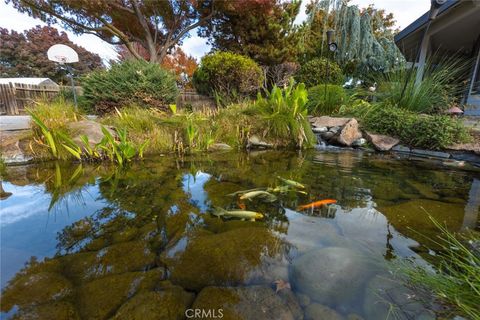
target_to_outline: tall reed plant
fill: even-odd
[[[441,235],[436,239],[431,239],[440,249],[438,253],[439,263],[435,271],[416,265],[406,267],[404,270],[413,285],[419,289],[433,294],[454,313],[448,316],[460,315],[473,320],[480,320],[480,237],[478,232],[472,231],[467,235],[457,235],[452,233],[443,225],[430,216],[431,220],[440,231]]]
[[[418,70],[413,71],[413,74],[409,77],[410,69],[399,69],[388,73],[382,76],[378,81],[378,98],[391,104],[407,110],[422,113],[431,113],[444,111],[461,95],[464,87],[462,77],[471,65],[471,61],[456,56],[444,57],[439,58],[438,55],[433,55],[425,64],[423,80],[416,84],[416,77]]]

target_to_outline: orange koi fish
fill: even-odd
[[[246,208],[246,207],[245,203],[241,202],[237,202],[238,207],[243,210],[247,209]]]
[[[337,201],[333,199],[325,199],[323,200],[322,200],[311,203],[304,205],[299,206],[297,209],[298,210],[302,210],[312,208],[317,208],[326,205],[331,204],[335,204]]]

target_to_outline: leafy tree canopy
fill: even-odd
[[[297,49],[297,39],[293,23],[300,9],[300,1],[292,0],[285,1],[277,0],[244,0],[242,1],[223,1],[218,4],[216,12],[210,23],[201,27],[199,35],[208,38],[213,48],[222,51],[228,51],[247,56],[253,59],[260,64],[269,66],[289,61],[296,61]]]
[[[92,53],[81,47],[76,45],[70,40],[65,32],[60,32],[55,28],[47,26],[38,26],[20,33],[3,28],[0,28],[0,77],[47,77],[57,82],[67,81],[65,72],[59,68],[57,64],[47,59],[47,51],[49,47],[55,44],[64,44],[74,49],[79,54],[79,62],[72,65],[77,74],[83,74],[103,66],[101,59],[97,54]]]
[[[162,61],[170,49],[181,42],[187,35],[189,31],[194,29],[209,19],[213,13],[214,0],[111,0],[107,1],[91,0],[69,0],[57,1],[35,0],[4,0],[8,3],[12,3],[16,9],[51,24],[61,22],[64,27],[78,34],[94,34],[110,44],[119,45],[124,44],[136,58],[142,58],[131,43],[138,43],[149,52],[149,58],[151,62]]]

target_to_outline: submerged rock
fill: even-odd
[[[372,142],[372,144],[376,150],[381,151],[388,151],[398,144],[400,142],[399,139],[384,135],[375,134],[368,132],[366,132],[366,137],[371,144]]]
[[[253,278],[257,270],[261,268],[264,255],[274,257],[279,253],[281,241],[268,230],[263,228],[250,228],[246,227],[224,232],[217,234],[198,236],[190,239],[184,251],[178,253],[172,257],[166,256],[163,259],[171,273],[170,279],[174,283],[191,290],[199,290],[206,286],[223,285],[234,285],[243,284]]]
[[[292,320],[303,319],[303,314],[299,305],[291,291],[287,293],[276,294],[274,290],[269,287],[263,286],[252,286],[250,287],[208,287],[203,289],[197,297],[192,307],[194,309],[202,309],[206,311],[210,310],[218,313],[221,308],[223,316],[222,319],[227,320],[255,320],[259,319],[266,320]],[[201,317],[194,317],[194,319],[201,319]],[[211,314],[210,318],[213,318]]]
[[[13,316],[12,320],[26,320],[43,319],[66,320],[81,320],[73,304],[66,302],[56,302],[54,303],[44,304],[33,308],[27,309],[23,309]]]
[[[96,252],[85,252],[73,254],[61,258],[65,264],[65,271],[70,278],[79,283],[89,281],[109,275],[135,271],[143,271],[144,269],[153,265],[155,261],[155,255],[144,241],[132,241],[115,244]]]
[[[28,273],[17,277],[6,287],[2,293],[1,302],[1,311],[7,311],[16,306],[23,308],[61,300],[72,294],[73,290],[72,284],[66,278],[59,274],[50,272],[41,272],[37,273]]]
[[[420,297],[414,292],[405,287],[398,281],[391,280],[381,276],[375,276],[369,283],[366,289],[364,303],[364,311],[366,319],[373,320],[381,320],[393,317],[400,320],[415,319],[420,319],[424,320],[436,318],[434,314],[423,306],[419,301]]]
[[[82,318],[89,319],[104,319],[111,315],[117,309],[128,299],[135,295],[138,292],[145,290],[149,291],[155,288],[156,284],[162,279],[163,273],[158,268],[147,272],[131,272],[107,277],[93,281],[81,286],[77,289],[76,302],[77,306]]]
[[[185,319],[185,311],[192,303],[194,299],[194,294],[186,292],[181,287],[173,286],[162,291],[140,292],[120,307],[113,319],[117,319],[160,320],[166,319],[177,320]]]
[[[362,133],[360,132],[358,123],[356,119],[351,119],[351,120],[347,122],[340,132],[339,132],[330,140],[333,142],[342,146],[351,146],[355,140],[362,138]]]
[[[305,320],[318,320],[322,319],[329,320],[343,320],[343,317],[338,313],[334,310],[326,306],[317,303],[313,303],[309,305],[308,305],[305,310]]]
[[[290,279],[294,289],[309,296],[313,301],[333,307],[338,306],[347,307],[351,306],[360,295],[365,282],[371,275],[371,267],[366,258],[362,257],[360,253],[350,249],[339,247],[329,247],[310,251],[294,261],[292,265]]]

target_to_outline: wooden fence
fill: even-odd
[[[15,83],[15,84],[10,83],[8,84],[0,84],[0,115],[17,115],[25,113],[25,108],[34,101],[40,99],[50,99],[54,97],[60,92],[60,87],[50,86],[31,85]],[[195,111],[209,109],[215,109],[216,105],[214,99],[210,97],[198,94],[195,90],[191,89],[181,90],[176,102],[178,109],[189,108]],[[81,87],[76,87],[77,94],[81,94]],[[66,89],[70,90],[70,86]]]
[[[50,99],[56,96],[60,90],[60,87],[50,86],[32,85],[30,84],[11,83],[7,84],[0,84],[0,114],[12,115],[16,115],[25,113],[25,108],[34,101],[40,99]]]

